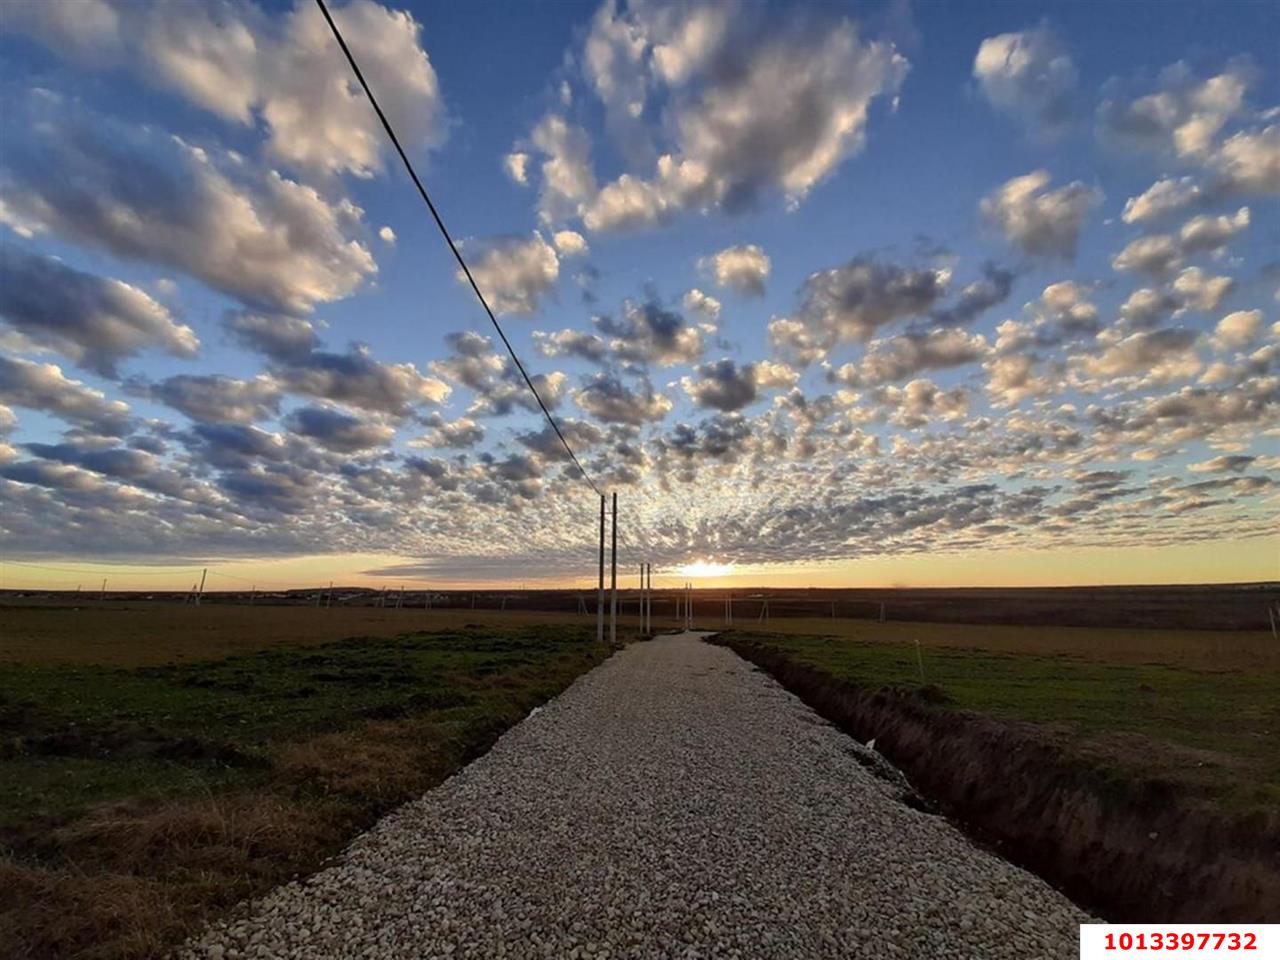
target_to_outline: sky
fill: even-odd
[[[0,26],[0,586],[180,588],[206,567],[214,589],[338,582],[374,586],[594,583],[598,504],[593,487],[619,495],[620,570],[652,561],[657,583],[824,585],[983,585],[1276,580],[1280,433],[1280,85],[1275,58],[1280,8],[1271,3],[583,2],[331,2],[333,14],[503,327],[592,482],[566,457],[421,203],[312,0],[135,3],[124,0],[12,0]]]

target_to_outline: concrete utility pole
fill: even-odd
[[[644,609],[645,605],[644,576],[645,565],[642,561],[639,566],[639,587],[637,596],[638,598],[638,611],[639,627],[642,633],[645,631]]]
[[[646,632],[652,632],[652,565],[650,561],[646,566],[645,618],[646,622]]]
[[[196,605],[200,605],[202,600],[203,592],[207,575],[207,568],[202,568],[202,576],[195,600]]]
[[[612,499],[611,556],[611,585],[610,644],[616,644],[617,622],[617,493],[613,492]]]
[[[606,505],[605,496],[601,493],[600,498],[598,573],[597,612],[597,643],[603,643],[604,639],[604,569],[605,547],[605,523]]]
[[[100,602],[105,601],[105,589],[107,581],[104,577],[101,585],[100,594]]]

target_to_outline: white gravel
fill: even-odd
[[[902,787],[854,759],[867,752],[738,656],[688,634],[630,646],[505,735],[490,752],[420,799],[397,810],[355,841],[334,867],[275,891],[183,947],[182,958],[669,957],[1074,958],[1082,911],[1037,878],[979,849],[941,818],[918,812],[901,802]]]

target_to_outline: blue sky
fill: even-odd
[[[1275,4],[544,3],[402,4],[356,0],[332,7],[509,334],[591,474],[627,503],[628,556],[671,571],[698,558],[733,565],[742,577],[841,582],[1055,582],[1065,579],[1225,579],[1274,577],[1277,445],[1280,92],[1274,65]],[[590,574],[591,491],[557,456],[488,327],[311,4],[64,2],[14,4],[0,24],[0,429],[5,559],[63,569],[202,563],[290,580],[326,570],[351,580],[481,582],[518,576],[565,581]],[[6,565],[8,583],[40,574]]]

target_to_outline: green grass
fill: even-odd
[[[1273,804],[1280,800],[1280,671],[1213,672],[1151,664],[1109,664],[1059,656],[1051,657],[948,648],[921,648],[919,660],[914,644],[868,642],[831,637],[734,632],[736,636],[776,646],[794,659],[862,687],[918,688],[929,684],[942,690],[946,706],[1047,726],[1098,762],[1183,783],[1197,792],[1234,805]]]
[[[464,725],[502,712],[510,704],[513,673],[574,653],[584,656],[586,628],[560,628],[522,628],[498,637],[487,631],[352,640],[295,650],[279,649],[188,664],[127,669],[96,666],[0,665],[0,826],[12,829],[31,817],[63,820],[91,806],[144,793],[170,795],[250,783],[261,777],[274,748],[328,732],[345,730],[365,722],[426,715]],[[522,699],[535,680],[523,675],[517,685]]]

